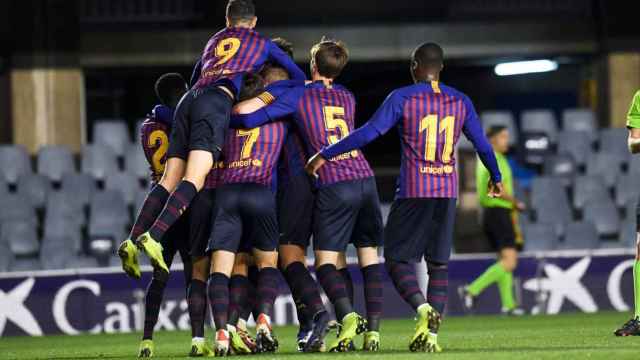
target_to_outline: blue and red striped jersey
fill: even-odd
[[[204,49],[199,65],[201,67],[200,76],[194,87],[201,88],[211,85],[225,85],[238,97],[242,86],[244,73],[256,71],[267,61],[272,61],[284,67],[292,79],[304,80],[305,76],[289,56],[270,40],[262,36],[252,29],[240,27],[229,27],[220,31],[210,38]]]
[[[322,82],[314,82],[305,86],[300,86],[293,88],[278,98],[270,105],[251,114],[232,116],[232,126],[253,126],[283,118],[292,114],[296,129],[302,138],[307,153],[312,154],[331,144],[335,143],[350,133],[354,128],[355,106],[355,99],[352,93],[342,86],[335,84],[330,87],[325,86]],[[358,149],[332,158],[318,173],[318,186],[324,186],[339,182],[361,179],[373,176],[373,173],[367,161]]]
[[[328,159],[361,147],[396,126],[401,139],[402,159],[396,198],[457,198],[458,179],[456,168],[455,147],[461,133],[465,134],[473,144],[481,159],[491,173],[493,182],[499,182],[501,177],[493,151],[484,134],[476,112],[470,99],[462,93],[452,88],[434,81],[429,83],[421,82],[396,90],[390,94],[383,104],[368,122],[349,136],[338,143],[322,150],[321,154]]]
[[[226,137],[223,152],[225,163],[225,168],[222,175],[222,184],[241,183],[256,183],[275,189],[277,177],[273,175],[277,169],[278,160],[288,131],[288,124],[284,122],[275,122],[248,129],[230,129]]]
[[[172,127],[174,110],[167,106],[163,105],[156,105],[142,124],[140,130],[140,139],[141,145],[150,168],[151,183],[157,183],[163,175],[166,162],[167,161],[166,154],[169,147],[169,135]],[[220,164],[215,164],[205,180],[205,189],[211,189],[215,188],[219,185],[221,169]]]

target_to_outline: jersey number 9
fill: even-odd
[[[242,42],[237,38],[225,38],[218,43],[215,49],[215,56],[219,59],[215,66],[221,65],[225,63],[235,56],[239,49]]]

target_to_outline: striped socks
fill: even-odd
[[[448,300],[448,266],[444,264],[437,264],[429,262],[427,264],[428,273],[429,277],[427,291],[427,302],[436,310],[441,314],[443,314]]]
[[[343,277],[333,264],[326,264],[317,268],[316,271],[317,277],[326,294],[332,303],[333,303],[337,318],[340,322],[346,314],[353,312],[353,307],[347,292],[345,282]]]
[[[148,194],[137,216],[128,238],[135,241],[140,235],[148,230],[156,220],[158,216],[162,211],[169,196],[168,192],[163,186],[159,185],[154,186]]]
[[[150,233],[154,240],[159,241],[165,233],[186,210],[197,193],[198,192],[194,184],[188,181],[182,180],[176,189],[169,197],[164,208],[149,230]]]
[[[258,306],[258,311],[260,314],[264,314],[272,318],[273,316],[273,311],[274,303],[278,293],[278,277],[280,276],[280,272],[275,268],[267,267],[261,269],[258,274],[257,291],[257,297],[259,301]]]
[[[209,302],[215,325],[217,330],[225,329],[228,322],[229,291],[229,278],[224,274],[216,272],[210,275],[208,281],[207,290]]]
[[[382,313],[383,299],[383,285],[382,266],[379,264],[373,264],[361,269],[364,280],[364,289],[368,326],[369,331],[379,331],[379,321]]]
[[[204,337],[204,327],[207,299],[206,292],[207,284],[204,282],[196,279],[192,279],[188,288],[188,308],[192,332],[192,338],[200,337],[199,338]]]
[[[427,302],[421,290],[418,283],[415,270],[415,264],[406,262],[398,262],[386,259],[385,265],[390,276],[394,284],[396,289],[404,300],[415,310],[420,306]]]

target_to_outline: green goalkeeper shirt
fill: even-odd
[[[488,196],[488,183],[490,179],[490,175],[489,172],[480,161],[477,161],[476,172],[476,177],[477,193],[479,202],[482,207],[499,207],[509,209],[513,209],[513,204],[510,202],[501,198],[493,198]],[[495,155],[502,178],[503,187],[506,194],[512,195],[513,193],[512,172],[506,156],[495,151]]]
[[[640,90],[638,90],[634,96],[627,117],[627,128],[640,128]]]

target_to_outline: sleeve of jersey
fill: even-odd
[[[269,105],[254,112],[249,114],[236,114],[231,116],[230,125],[233,128],[253,128],[282,118],[295,112],[297,100],[299,97],[299,91],[293,90],[278,98],[273,101],[271,93],[266,92],[262,93],[259,97],[265,104],[269,103]],[[264,95],[264,99],[260,97]]]
[[[194,86],[199,79],[201,75],[202,65],[201,59],[198,59],[198,60],[194,67],[190,80],[190,87]]]
[[[635,95],[630,106],[627,117],[627,128],[640,128],[640,89]]]
[[[401,115],[400,106],[397,96],[391,94],[376,112],[370,120],[361,127],[357,129],[340,141],[321,150],[320,154],[326,159],[330,159],[353,150],[361,148],[385,133],[396,124]]]
[[[292,80],[299,80],[304,81],[306,77],[304,73],[295,63],[292,58],[288,56],[288,55],[272,42],[270,41],[268,42],[269,50],[269,59],[279,64],[286,69],[289,75]]]
[[[467,115],[463,127],[463,132],[467,138],[471,141],[479,157],[483,164],[489,171],[493,182],[499,182],[502,180],[495,155],[492,148],[483,132],[478,116],[473,106],[469,100],[467,103]]]

